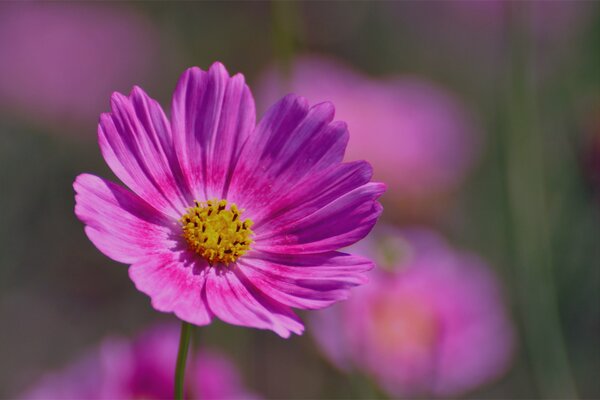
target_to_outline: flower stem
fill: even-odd
[[[175,390],[174,396],[175,400],[182,400],[184,393],[184,379],[187,357],[189,347],[192,325],[182,320],[181,326],[181,330],[178,354],[176,365],[175,378]]]
[[[532,11],[531,3],[509,3],[509,31],[511,38],[510,95],[508,99],[510,128],[507,132],[506,152],[507,158],[506,171],[509,206],[512,229],[512,243],[519,309],[523,323],[525,343],[540,397],[549,398],[557,397],[573,399],[577,398],[577,392],[570,365],[562,327],[555,277],[555,262],[551,228],[553,216],[548,201],[549,197],[546,174],[548,170],[544,150],[547,139],[542,134],[538,124],[539,92],[535,79],[535,49],[532,45],[531,31]]]

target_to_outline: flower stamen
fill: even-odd
[[[241,220],[241,212],[233,202],[228,206],[227,200],[210,200],[203,202],[195,201],[194,206],[187,209],[187,213],[183,215],[180,220],[182,224],[183,236],[186,240],[190,249],[206,259],[211,265],[219,263],[228,265],[234,262],[249,250],[252,242],[250,238],[253,234],[251,227],[253,223],[250,219]]]

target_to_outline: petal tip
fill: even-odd
[[[308,110],[309,106],[308,101],[305,97],[298,95],[294,93],[289,93],[283,97],[283,98],[278,102],[286,104],[295,105],[301,108]]]
[[[111,110],[113,113],[121,104],[122,103],[126,102],[130,99],[125,95],[117,91],[116,91],[111,94],[110,100]]]
[[[291,338],[292,334],[295,334],[299,336],[302,336],[305,328],[303,323],[298,320],[298,324],[296,326],[292,327],[283,327],[279,329],[274,330],[274,332],[282,338],[287,339]]]
[[[145,91],[139,86],[138,85],[134,85],[130,93],[129,98],[142,97],[142,98],[147,97],[147,95]]]
[[[379,197],[384,194],[387,190],[387,184],[383,182],[373,182],[373,183],[377,188],[378,193],[379,191],[378,197]]]
[[[331,120],[334,118],[336,109],[335,110],[335,105],[330,101],[323,101],[312,106],[311,108],[316,109],[318,109],[324,113],[329,114],[330,114]]]
[[[214,71],[219,73],[223,73],[223,72],[228,75],[228,73],[227,69],[223,63],[219,61],[216,61],[212,63],[213,64],[209,67],[209,71]]]

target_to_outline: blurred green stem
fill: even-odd
[[[548,212],[544,162],[544,139],[538,127],[536,89],[534,79],[535,70],[533,63],[530,33],[531,21],[527,2],[508,3],[511,63],[509,77],[508,115],[509,125],[505,150],[509,208],[512,228],[510,233],[512,243],[519,304],[524,330],[524,336],[535,381],[541,396],[548,398],[576,398],[577,394],[571,372],[561,327],[553,270],[553,260],[550,230],[552,215]]]
[[[179,347],[176,365],[175,378],[175,391],[174,396],[175,400],[182,400],[184,393],[184,386],[186,365],[190,339],[192,326],[188,323],[182,320],[181,325],[181,329]]]
[[[286,81],[289,79],[290,66],[295,49],[295,40],[298,29],[298,21],[297,16],[298,14],[297,3],[293,1],[272,0],[271,4],[272,20],[272,39],[274,55]]]

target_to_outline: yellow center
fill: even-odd
[[[212,265],[218,263],[227,265],[233,263],[250,249],[252,232],[250,228],[253,224],[250,219],[241,220],[241,212],[233,202],[228,206],[227,200],[209,200],[205,202],[194,201],[195,206],[187,209],[187,213],[183,215],[181,219],[183,235],[191,249],[203,257]]]

